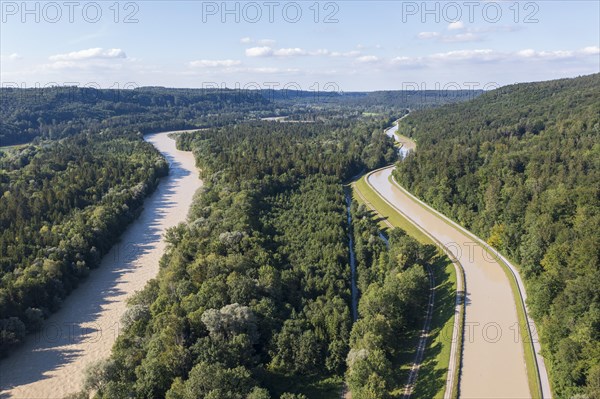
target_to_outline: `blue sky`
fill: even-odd
[[[105,88],[153,85],[176,87],[293,87],[308,90],[368,90],[426,88],[488,88],[518,82],[544,80],[600,72],[600,2],[596,1],[467,1],[463,2],[341,1],[268,1],[245,2],[155,1],[120,2],[112,1],[41,2],[1,1],[0,78],[3,86],[33,87],[54,84],[79,84]]]

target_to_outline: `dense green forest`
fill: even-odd
[[[419,149],[398,165],[395,174],[397,180],[433,206],[472,230],[519,264],[527,286],[529,308],[537,323],[556,398],[568,398],[579,393],[600,398],[600,246],[600,112],[600,74],[576,78],[508,86],[485,94],[472,101],[414,113],[403,121],[399,132],[417,139]]]
[[[406,379],[400,368],[420,323],[429,288],[425,266],[434,262],[435,249],[418,244],[401,230],[391,230],[388,245],[379,237],[378,226],[364,207],[352,204],[352,228],[347,225],[343,183],[360,173],[396,161],[396,147],[381,131],[409,109],[414,112],[400,123],[400,133],[414,138],[420,147],[396,167],[395,177],[415,194],[481,236],[519,265],[527,286],[529,308],[536,321],[556,398],[569,398],[578,394],[600,398],[600,236],[596,233],[600,220],[600,74],[580,78],[507,86],[494,91],[333,93],[145,88],[121,91],[71,88],[1,89],[0,145],[33,141],[31,145],[0,149],[0,354],[21,341],[27,332],[35,330],[111,247],[169,167],[159,153],[141,139],[143,133],[171,129],[206,128],[177,138],[178,148],[193,151],[205,185],[194,201],[187,222],[169,230],[159,275],[131,299],[111,358],[88,368],[85,390],[104,398],[277,398],[292,399],[336,397],[344,380],[355,399],[397,397]],[[353,236],[360,296],[358,321],[352,323],[348,234]],[[259,120],[272,116],[287,116],[287,124]]]
[[[468,100],[480,94],[477,90],[460,90],[398,91],[363,93],[349,93],[318,91],[218,89],[174,89],[159,87],[143,87],[130,90],[104,89],[77,87],[49,87],[30,89],[0,88],[0,146],[4,146],[29,142],[35,139],[56,139],[71,136],[82,132],[97,133],[104,129],[129,128],[144,133],[230,125],[240,122],[275,116],[290,116],[293,120],[318,121],[337,119],[348,120],[362,118],[365,112],[392,117],[405,108],[415,109]]]
[[[132,298],[123,321],[125,325],[108,361],[94,366],[88,373],[86,388],[97,390],[100,397],[115,398],[131,396],[142,398],[312,398],[337,396],[351,343],[361,353],[373,349],[377,356],[393,356],[388,345],[377,350],[371,346],[384,337],[369,339],[367,328],[352,332],[348,230],[342,181],[358,171],[391,162],[396,158],[393,144],[375,125],[295,124],[259,122],[179,135],[178,147],[194,150],[205,185],[192,206],[188,223],[168,230],[168,245],[158,277]],[[383,261],[383,245],[376,252],[365,249],[382,269],[364,280],[363,286],[369,297],[360,306],[366,317],[380,319],[379,332],[411,328],[421,299],[400,297],[383,312],[376,313],[374,299],[380,291],[390,295],[419,295],[426,275],[408,260],[406,265],[398,265],[399,252]],[[372,365],[372,357],[357,361],[355,370],[365,370]],[[401,287],[409,280],[412,287]]]
[[[353,110],[359,110],[363,112],[389,112],[404,108],[417,109],[429,108],[451,103],[466,101],[473,99],[482,94],[483,90],[399,90],[364,92],[342,92],[334,85],[323,85],[330,91],[308,91],[276,90],[262,91],[264,96],[274,101],[276,105],[288,105],[309,104],[318,105],[322,107],[333,108],[337,107],[342,108],[346,111]]]
[[[144,133],[223,125],[254,117],[253,111],[272,112],[273,106],[259,92],[225,90],[171,89],[148,87],[131,90],[99,89],[72,87],[50,87],[41,89],[20,89],[4,88],[0,89],[0,145],[4,146],[14,144],[28,142],[37,137],[45,139],[56,139],[70,136],[84,132],[96,133],[106,129],[129,128]]]
[[[0,151],[0,316],[0,356],[21,341],[26,333],[40,327],[44,318],[59,307],[65,297],[91,269],[97,266],[101,258],[117,240],[119,235],[136,216],[148,194],[153,191],[160,177],[168,174],[168,164],[153,146],[134,134],[111,134],[106,132],[102,135],[82,135],[41,146],[32,145]]]
[[[361,293],[359,305],[359,318],[353,326],[350,338],[350,350],[347,357],[347,383],[354,399],[382,399],[398,397],[406,383],[406,375],[401,372],[401,367],[406,355],[412,356],[414,352],[414,332],[419,329],[429,293],[429,282],[424,266],[432,263],[437,252],[434,246],[420,244],[400,229],[393,229],[390,234],[388,248],[379,236],[379,228],[371,213],[364,206],[353,203],[352,207],[354,244],[357,264],[358,284]]]
[[[313,379],[317,372],[325,371],[322,375],[341,376],[345,367],[351,320],[346,317],[347,292],[345,224],[330,232],[333,248],[308,248],[319,240],[312,235],[329,221],[334,227],[338,216],[343,214],[341,182],[364,170],[392,162],[396,156],[391,142],[380,131],[405,110],[467,100],[480,92],[422,92],[329,93],[211,89],[175,89],[148,87],[131,90],[102,90],[72,87],[53,87],[41,89],[0,89],[0,146],[33,142],[29,145],[0,148],[0,271],[0,354],[4,354],[43,322],[101,259],[140,210],[144,199],[167,171],[166,161],[140,137],[144,133],[174,129],[221,127],[196,135],[180,136],[179,147],[196,151],[200,167],[222,180],[200,201],[218,209],[215,226],[228,205],[210,197],[211,193],[233,183],[233,192],[247,196],[250,225],[234,231],[222,231],[237,240],[238,231],[261,236],[258,246],[277,259],[268,264],[282,272],[284,263],[303,253],[289,279],[298,289],[295,299],[277,297],[277,328],[266,333],[256,365],[268,360],[267,373],[282,373],[294,359],[272,355],[277,338],[282,347],[309,323],[315,331],[314,343],[320,353],[330,347],[324,359],[311,359],[319,364],[298,366],[297,372]],[[324,333],[305,303],[325,296],[333,298],[340,325]],[[317,225],[289,227],[292,211],[302,220],[312,209],[291,209],[292,204],[306,202],[308,198],[334,208],[312,214]],[[276,124],[259,119],[282,115],[294,123]],[[251,299],[237,300],[234,294],[218,305],[242,303],[249,307]],[[272,237],[254,232],[258,229],[273,229]],[[320,280],[319,273],[334,273],[330,280]],[[335,273],[325,269],[338,263],[340,269]],[[284,280],[278,289],[286,292],[288,285]],[[307,229],[301,237],[290,233]],[[284,388],[267,386],[274,393]],[[316,265],[303,266],[311,259]],[[239,186],[239,179],[249,180]]]

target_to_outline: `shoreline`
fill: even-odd
[[[146,135],[143,139],[154,145],[168,161],[170,165],[169,175],[163,178],[154,192],[145,200],[141,214],[122,234],[119,243],[115,244],[103,258],[100,265],[66,299],[61,309],[46,320],[41,331],[30,335],[23,344],[0,362],[0,398],[61,398],[82,389],[83,374],[87,365],[108,357],[119,332],[120,319],[126,308],[126,300],[135,292],[143,289],[147,281],[155,277],[159,269],[158,263],[165,249],[164,234],[167,229],[185,221],[195,193],[202,185],[192,152],[177,151],[174,140],[169,135],[177,132],[169,131]]]

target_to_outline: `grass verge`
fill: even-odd
[[[382,231],[386,231],[390,228],[386,221],[390,223],[394,227],[398,227],[404,230],[422,244],[434,244],[429,237],[423,233],[408,220],[395,210],[370,188],[366,182],[364,176],[353,184],[353,199],[365,205],[376,212],[378,216],[377,220]]]
[[[412,397],[417,398],[443,398],[445,393],[447,376],[454,325],[455,313],[455,302],[457,285],[455,267],[447,256],[439,256],[432,268],[436,284],[435,293],[436,291],[435,305],[432,317],[430,333],[424,358],[422,363]],[[457,356],[458,361],[461,356]]]

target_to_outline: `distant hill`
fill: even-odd
[[[69,136],[84,131],[92,132],[108,128],[129,128],[145,133],[173,129],[172,130],[224,124],[245,113],[270,107],[270,102],[258,93],[229,90],[171,89],[150,87],[131,90],[119,90],[70,87],[54,87],[41,89],[18,89],[6,88],[0,89],[0,145],[7,145],[27,142],[37,137],[53,139]]]
[[[35,89],[0,88],[0,146],[29,142],[38,137],[45,139],[54,139],[71,136],[81,132],[95,132],[105,129],[128,129],[144,133],[160,131],[221,126],[273,115],[290,115],[311,120],[321,117],[331,118],[331,112],[347,119],[350,111],[356,116],[368,111],[398,116],[400,110],[437,106],[452,102],[464,101],[479,95],[481,91],[398,91],[363,93],[352,93],[280,90],[205,89],[181,89],[158,87],[143,87],[130,90],[123,90],[70,87],[52,87]]]
[[[321,91],[263,90],[265,96],[279,102],[318,104],[333,104],[357,107],[371,107],[375,106],[388,107],[398,107],[414,109],[430,108],[436,106],[470,100],[484,93],[483,90],[407,90],[360,92],[350,92],[334,91],[335,86],[330,86]]]
[[[418,150],[397,167],[396,178],[417,195],[483,237],[491,244],[520,264],[528,289],[528,304],[538,325],[545,354],[548,360],[555,397],[568,398],[580,392],[594,398],[600,396],[600,225],[600,73],[576,78],[506,86],[484,94],[472,101],[414,113],[402,122],[401,132],[418,140]]]

